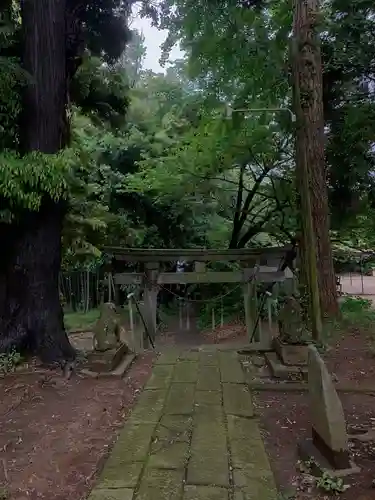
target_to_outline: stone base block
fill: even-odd
[[[267,341],[256,342],[246,345],[242,347],[238,351],[239,354],[244,355],[250,355],[259,353],[272,352],[274,349],[273,345],[272,347],[272,342],[267,340]]]
[[[303,380],[307,380],[308,376],[308,372],[307,367],[303,366],[298,366],[286,365],[281,362],[275,352],[270,353],[265,353],[265,357],[268,365],[270,369],[272,377],[279,379],[286,380],[294,380],[299,378]]]
[[[100,373],[107,372],[111,372],[115,370],[121,363],[129,351],[128,344],[122,343],[116,348],[110,349],[106,351],[101,352],[99,351],[95,351],[88,354],[87,357],[88,366],[90,370]]]
[[[290,366],[307,366],[308,354],[308,346],[305,344],[297,344],[293,345],[284,343],[278,338],[273,339],[273,346],[277,354],[284,364]]]
[[[314,476],[320,476],[323,472],[327,472],[334,477],[344,477],[353,474],[358,473],[362,470],[351,461],[348,453],[342,452],[333,459],[332,454],[329,458],[323,454],[321,450],[315,445],[313,439],[307,439],[298,445],[298,454],[300,459],[304,462],[309,464],[311,472]],[[332,460],[337,464],[342,466],[339,468],[332,464]]]
[[[117,365],[115,369],[110,369],[109,366],[111,365],[102,365],[98,362],[89,364],[89,368],[84,368],[80,370],[81,374],[88,377],[95,378],[113,377],[122,378],[127,371],[130,367],[136,358],[136,354],[128,354],[123,357]]]

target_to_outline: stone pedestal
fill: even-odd
[[[307,344],[289,344],[283,343],[277,336],[273,341],[273,346],[276,352],[282,363],[288,366],[307,366],[308,354],[308,348]]]
[[[282,380],[307,380],[307,366],[295,365],[285,365],[275,352],[266,352],[265,356],[267,363],[271,372],[272,377]]]
[[[120,344],[119,347],[110,349],[106,351],[102,352],[93,351],[87,355],[87,360],[89,369],[94,372],[101,373],[109,373],[114,371],[118,367],[125,357],[129,352],[129,347],[125,344]]]
[[[318,468],[335,472],[339,475],[343,475],[359,471],[351,462],[349,450],[345,419],[342,404],[323,360],[315,347],[311,345],[308,349],[309,406],[312,429],[312,439],[307,440],[299,445],[299,454],[303,460],[311,462]]]
[[[265,357],[273,377],[278,379],[287,380],[294,380],[298,379],[307,380],[307,369],[308,347],[306,344],[288,344],[281,341],[279,337],[273,338],[272,346],[275,352],[266,353]]]

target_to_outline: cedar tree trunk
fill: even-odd
[[[61,257],[61,235],[65,209],[61,202],[56,203],[46,197],[38,212],[26,212],[14,225],[0,225],[0,236],[4,250],[0,264],[0,351],[7,351],[13,347],[34,352],[45,362],[61,362],[74,360],[75,354],[64,329],[62,308],[60,304],[58,282]],[[66,45],[66,0],[22,0],[21,5],[23,36],[23,68],[30,74],[30,82],[25,90],[23,111],[20,126],[21,149],[23,153],[38,151],[48,154],[55,154],[66,145],[68,130],[66,115],[67,96]]]
[[[297,150],[304,154],[307,167],[310,197],[313,232],[315,236],[317,268],[321,313],[323,317],[330,316],[337,316],[339,311],[330,237],[329,232],[330,226],[324,146],[324,126],[321,54],[318,36],[316,32],[320,13],[319,0],[295,0],[295,9],[294,28],[296,35],[296,41],[295,54],[301,111],[297,136],[298,145]],[[301,196],[303,192],[301,179],[297,171],[297,183]],[[307,248],[306,240],[302,244],[302,251]]]

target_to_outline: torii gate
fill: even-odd
[[[104,248],[105,252],[112,255],[112,262],[117,269],[121,262],[143,263],[145,267],[145,273],[129,272],[118,272],[114,274],[114,281],[116,285],[126,285],[135,284],[143,287],[144,294],[145,322],[150,336],[155,339],[156,331],[156,322],[157,300],[159,285],[172,284],[225,283],[243,283],[243,288],[246,324],[249,337],[253,331],[256,318],[256,302],[255,283],[264,283],[283,282],[288,276],[288,270],[280,271],[281,263],[292,246],[250,249],[219,250],[205,249],[146,249],[111,247]],[[194,272],[160,272],[160,263],[175,261],[194,262]],[[206,262],[235,261],[240,263],[241,269],[237,271],[206,271]]]

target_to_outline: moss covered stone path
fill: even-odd
[[[242,370],[235,351],[199,352],[170,349],[164,351],[156,361],[152,374],[132,413],[121,431],[97,484],[88,500],[276,500],[277,496],[273,477],[253,409],[251,396],[245,383]]]

